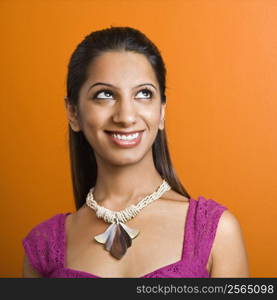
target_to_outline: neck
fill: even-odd
[[[163,180],[154,165],[153,159],[144,157],[146,158],[135,164],[120,166],[116,166],[106,163],[97,161],[97,179],[94,191],[94,198],[98,204],[99,204],[113,210],[123,209],[132,204],[136,203],[148,195],[151,194],[159,188]]]

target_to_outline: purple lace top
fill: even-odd
[[[223,206],[211,199],[206,199],[202,196],[198,196],[198,201],[190,197],[184,232],[182,256],[180,260],[155,270],[139,278],[161,278],[210,277],[206,267],[216,232],[219,219],[223,212],[227,208]],[[25,252],[31,264],[43,277],[54,278],[101,278],[98,276],[87,272],[70,269],[65,266],[66,241],[65,226],[65,220],[67,215],[72,213],[68,213],[58,214],[35,226],[22,241]]]

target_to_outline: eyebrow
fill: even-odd
[[[111,84],[102,82],[99,82],[95,83],[89,87],[88,91],[92,88],[99,85],[103,85],[115,88],[117,88],[117,87]],[[142,83],[144,84],[140,84],[133,88],[136,88],[142,86],[148,85],[152,86],[156,91],[158,89],[151,83]]]

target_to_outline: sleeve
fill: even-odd
[[[227,208],[218,203],[212,199],[206,199],[200,195],[199,199],[197,215],[198,233],[198,249],[200,253],[198,253],[199,257],[200,257],[203,264],[205,266],[207,265],[213,243],[215,238],[218,225],[220,218],[225,210],[227,210]]]
[[[44,277],[47,277],[49,270],[50,261],[51,257],[51,241],[53,237],[52,231],[53,225],[57,217],[55,216],[43,222],[31,229],[22,241],[23,246],[26,255],[32,267]]]

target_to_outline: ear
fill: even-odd
[[[163,130],[164,128],[165,111],[166,105],[164,102],[161,106],[161,114],[159,126],[159,130]]]
[[[76,106],[70,103],[68,98],[66,97],[64,98],[65,102],[65,106],[68,119],[70,125],[72,130],[76,132],[80,131],[81,130],[78,118],[77,119],[78,114]]]

